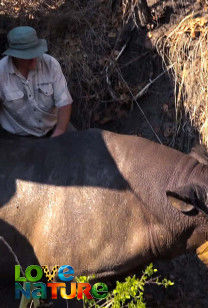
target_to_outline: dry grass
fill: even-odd
[[[176,110],[180,113],[181,108],[181,103],[183,103],[186,110],[189,114],[191,121],[199,130],[203,142],[208,148],[208,27],[208,16],[203,16],[197,17],[192,14],[187,16],[176,26],[175,26],[159,41],[158,46],[161,46],[161,40],[163,48],[158,48],[158,49],[166,64],[174,64],[173,69],[176,85]]]

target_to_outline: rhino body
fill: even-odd
[[[126,272],[159,258],[169,258],[197,248],[208,240],[207,196],[208,188],[208,167],[191,156],[139,137],[122,135],[94,129],[88,131],[67,133],[59,137],[50,139],[35,139],[11,137],[0,138],[0,233],[12,248],[24,269],[27,265],[36,264],[51,266],[69,264],[74,268],[76,275],[96,273],[98,277]],[[0,241],[0,274],[8,278],[8,266],[14,272],[15,259],[4,243]]]

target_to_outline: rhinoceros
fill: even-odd
[[[12,248],[23,267],[34,264],[53,266],[67,264],[72,266],[77,274],[95,274],[99,277],[124,273],[159,258],[170,258],[198,248],[201,258],[206,264],[206,242],[208,238],[208,166],[199,162],[195,157],[137,136],[122,135],[97,129],[91,129],[86,131],[70,132],[58,137],[49,139],[33,139],[22,137],[0,137],[0,234]],[[8,266],[14,272],[14,258],[5,243],[0,243],[0,277],[8,277]]]

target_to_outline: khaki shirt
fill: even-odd
[[[22,135],[28,135],[43,136],[56,125],[57,119],[57,108],[68,105],[72,103],[72,99],[67,87],[66,80],[62,72],[60,65],[57,60],[48,54],[44,54],[42,57],[38,58],[36,69],[29,72],[28,78],[23,77],[13,64],[11,57],[5,56],[0,62],[0,98],[1,102],[0,117],[0,125],[6,130],[12,133]]]

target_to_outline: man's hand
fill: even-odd
[[[51,137],[56,137],[62,135],[67,129],[69,122],[71,114],[71,110],[72,108],[71,104],[69,105],[68,105],[58,108],[58,113],[57,124],[55,129]]]
[[[51,136],[52,137],[56,137],[62,135],[65,131],[61,129],[57,128],[56,128]]]

